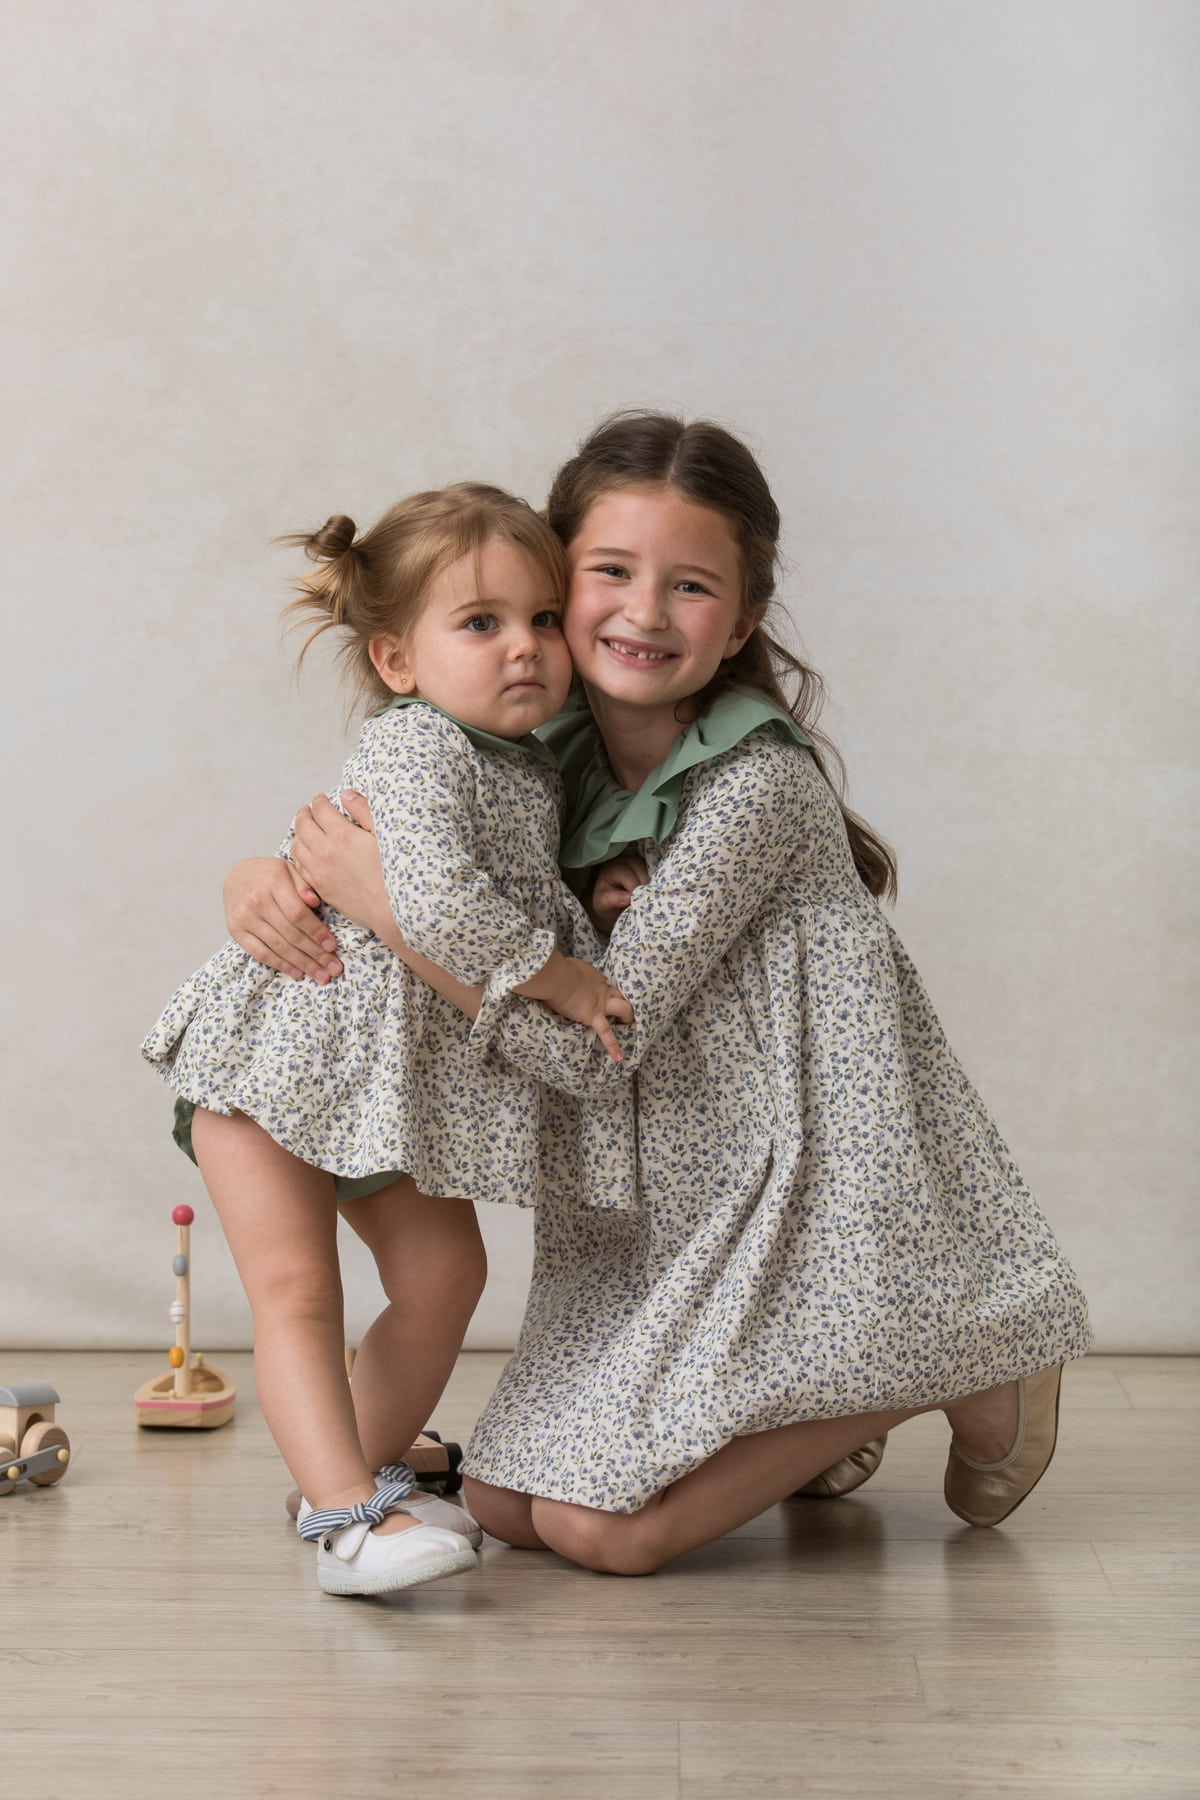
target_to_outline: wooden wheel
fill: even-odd
[[[16,1485],[16,1481],[7,1477],[7,1469],[16,1453],[16,1445],[13,1438],[5,1434],[0,1434],[0,1495],[4,1495],[12,1491]]]
[[[66,1452],[66,1458],[46,1471],[29,1476],[30,1481],[37,1485],[51,1485],[60,1480],[65,1473],[70,1454],[70,1445],[67,1433],[58,1425],[44,1421],[30,1427],[22,1441],[20,1454],[25,1458],[37,1452],[57,1447]]]

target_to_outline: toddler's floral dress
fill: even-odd
[[[141,1049],[186,1104],[220,1113],[243,1112],[301,1160],[342,1177],[360,1178],[404,1170],[423,1193],[531,1205],[550,1191],[580,1194],[576,1104],[496,1054],[469,1051],[470,1021],[419,979],[374,935],[325,907],[345,973],[325,986],[275,973],[230,941],[175,992]],[[465,983],[509,988],[534,976],[555,946],[570,954],[597,946],[587,918],[561,880],[557,863],[563,788],[551,754],[532,737],[514,743],[464,726],[424,701],[399,700],[367,720],[337,788],[355,788],[369,800],[392,908],[407,943]],[[631,1129],[632,1101],[622,1109]]]

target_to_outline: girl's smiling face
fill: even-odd
[[[762,615],[743,613],[741,553],[729,521],[721,514],[670,488],[621,488],[602,496],[590,509],[567,551],[571,574],[565,634],[576,667],[589,691],[627,708],[657,710],[678,724],[680,703],[703,689],[724,660],[736,654]]]

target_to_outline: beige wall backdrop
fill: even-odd
[[[277,619],[289,562],[266,539],[345,509],[361,521],[413,487],[481,475],[540,498],[551,470],[598,414],[623,403],[656,403],[729,422],[759,449],[789,524],[787,602],[812,660],[827,673],[856,806],[899,847],[903,890],[897,918],[955,1043],[1085,1278],[1103,1348],[1195,1351],[1194,1120],[1185,1081],[1198,1004],[1185,918],[1196,867],[1187,819],[1194,657],[1200,8],[1190,0],[378,0],[6,1],[3,238],[16,260],[6,335],[5,716],[9,792],[0,1341],[17,1346],[166,1346],[173,1204],[195,1202],[195,1341],[213,1349],[248,1342],[249,1316],[198,1179],[167,1139],[168,1097],[136,1049],[169,991],[221,941],[220,876],[238,855],[272,850],[295,806],[336,775],[346,712],[326,663],[295,685]],[[491,1215],[494,1272],[472,1341],[508,1344],[524,1299],[529,1219]],[[350,1252],[350,1329],[361,1330],[374,1300],[369,1270]]]

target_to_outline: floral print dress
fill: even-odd
[[[576,1198],[582,1185],[576,1103],[494,1053],[471,1053],[468,1020],[416,977],[374,935],[325,907],[346,972],[325,986],[274,973],[230,941],[176,992],[142,1046],[143,1054],[184,1099],[218,1113],[245,1112],[297,1158],[340,1176],[365,1177],[382,1170],[407,1171],[423,1193],[529,1205],[553,1191]],[[515,744],[468,730],[424,701],[392,705],[367,721],[338,786],[362,791],[370,803],[391,904],[407,942],[467,984],[496,982],[504,993],[537,973],[554,947],[596,946],[587,918],[561,881],[557,861],[562,785],[549,753],[532,739]],[[632,1127],[632,1101],[627,1095],[610,1108]]]
[[[762,727],[686,772],[670,834],[639,846],[653,872],[615,929],[602,966],[635,1008],[635,1025],[617,1028],[626,1060],[611,1064],[586,1033],[493,982],[472,1033],[472,1047],[579,1096],[597,1167],[620,1167],[619,1116],[606,1111],[616,1091],[637,1084],[637,1207],[607,1207],[549,1197],[538,1213],[530,1303],[515,1353],[470,1442],[467,1471],[496,1486],[628,1513],[735,1437],[805,1420],[936,1403],[1082,1355],[1090,1343],[1085,1304],[1074,1274],[943,1034],[915,968],[855,870],[838,805],[806,749]]]

